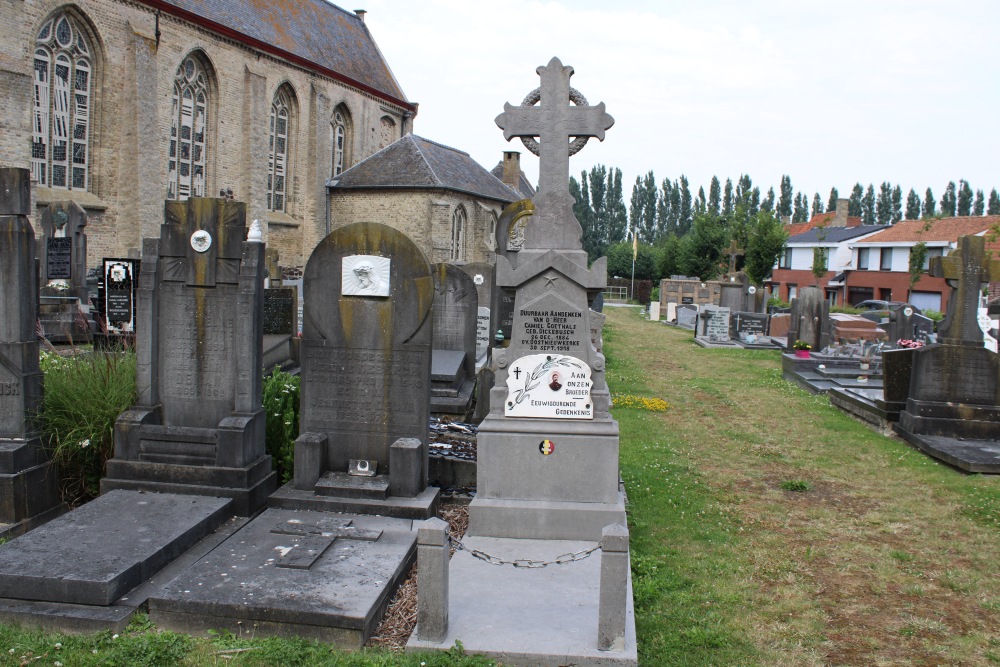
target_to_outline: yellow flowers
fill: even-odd
[[[613,408],[635,408],[652,412],[666,412],[670,407],[668,403],[662,399],[654,397],[647,397],[628,394],[612,394],[612,402]]]

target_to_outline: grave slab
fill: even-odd
[[[960,438],[940,435],[931,435],[908,433],[904,434],[898,425],[893,428],[912,444],[924,452],[957,468],[972,473],[1000,474],[1000,440],[964,440]]]
[[[293,636],[314,638],[349,648],[360,648],[376,628],[391,597],[408,572],[415,557],[416,537],[411,521],[369,516],[357,516],[270,508],[261,514],[149,600],[150,619],[162,628],[202,635],[209,630],[239,632],[251,631],[260,636]],[[311,553],[305,559],[295,556],[296,551],[317,551],[316,540],[327,544],[319,554]],[[294,560],[296,567],[279,566]],[[298,534],[288,528],[300,527]]]
[[[150,577],[194,544],[217,528],[231,516],[231,499],[117,490],[110,492],[79,508],[0,547],[0,597],[86,605],[108,606]]]
[[[507,665],[560,666],[637,665],[637,656],[634,611],[630,577],[627,601],[625,646],[623,651],[599,651],[597,647],[601,552],[576,562],[534,569],[505,566],[498,567],[473,557],[468,551],[460,550],[452,556],[449,568],[448,632],[442,643],[420,641],[415,630],[405,648],[409,652],[440,650],[461,641],[466,653],[486,655]],[[526,558],[551,561],[560,555],[592,548],[596,542],[467,537],[463,541],[468,549],[477,549],[508,560]]]
[[[853,415],[876,428],[880,433],[889,434],[892,430],[892,423],[898,421],[900,412],[899,407],[890,405],[884,400],[882,388],[852,388],[834,387],[829,390],[828,394],[831,404]]]

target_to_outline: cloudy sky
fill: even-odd
[[[416,134],[466,151],[487,168],[495,166],[504,150],[521,150],[523,169],[535,182],[538,162],[515,139],[508,145],[493,120],[507,101],[517,105],[539,82],[534,69],[556,56],[576,70],[571,83],[593,104],[603,101],[616,121],[603,143],[594,140],[570,161],[571,174],[601,163],[623,170],[626,203],[636,176],[653,169],[658,182],[686,174],[694,192],[717,174],[722,182],[747,172],[764,193],[788,173],[796,191],[819,192],[825,204],[831,186],[847,197],[855,182],[879,184],[884,179],[922,194],[929,185],[939,201],[948,181],[966,178],[974,189],[1000,188],[1000,134],[997,129],[1000,76],[1000,3],[875,0],[729,2],[577,1],[359,0],[348,9],[368,9],[367,23],[409,99],[421,105],[415,123]]]

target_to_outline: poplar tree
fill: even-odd
[[[905,218],[907,220],[915,220],[920,217],[921,209],[920,198],[912,187],[907,195]]]
[[[862,210],[863,188],[860,183],[856,183],[849,198],[848,215],[854,217],[862,217]]]
[[[957,214],[960,216],[967,216],[971,215],[974,195],[972,190],[967,181],[961,179],[957,200]]]
[[[780,188],[780,192],[777,204],[777,212],[779,217],[792,215],[793,197],[793,190],[790,177],[784,174],[781,179]]]
[[[955,217],[957,205],[956,186],[952,180],[947,186],[945,193],[941,200],[941,214],[946,217]]]
[[[800,192],[794,197],[794,205],[793,222],[805,222],[808,220],[809,210],[809,203],[807,195]]]
[[[861,201],[862,217],[862,224],[867,225],[876,225],[875,196],[873,185],[870,183]]]
[[[833,187],[830,192],[830,194],[827,205],[826,212],[832,212],[836,210],[836,206],[839,195],[837,188]]]
[[[973,206],[973,215],[978,216],[984,215],[985,211],[985,203],[984,194],[982,190],[977,189]]]
[[[892,224],[899,222],[903,218],[902,209],[902,191],[900,186],[896,185],[893,189],[892,194],[892,211],[891,220]]]
[[[936,212],[936,201],[930,187],[929,186],[926,190],[922,211],[924,217],[930,216],[934,216]]]
[[[995,188],[991,190],[989,198],[987,210],[987,214],[992,215],[1000,215],[1000,196]]]
[[[721,205],[721,187],[719,179],[713,175],[710,185],[707,211],[714,216],[719,216]]]
[[[707,208],[707,202],[705,192],[703,186],[699,186],[699,189],[697,197],[695,201],[695,205],[694,209],[696,214],[706,212]]]
[[[679,226],[685,234],[690,227],[692,220],[692,196],[689,187],[688,179],[682,174],[680,178],[681,191],[679,215]]]
[[[733,214],[734,202],[733,185],[731,179],[727,178],[724,191],[722,213],[725,216],[729,216]]]
[[[812,213],[813,216],[823,213],[823,207],[821,199],[819,193],[815,193],[813,198]]]
[[[887,225],[891,223],[892,213],[892,186],[887,182],[883,182],[880,187],[876,201],[875,214],[875,219],[878,225]]]
[[[775,205],[775,193],[773,187],[770,187],[768,192],[764,199],[761,203],[760,210],[764,211],[773,212]]]

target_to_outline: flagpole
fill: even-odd
[[[633,243],[633,257],[632,266],[631,289],[631,295],[633,299],[635,295],[634,290],[634,280],[636,257],[637,257],[638,243],[637,236],[633,227],[631,231]]]

